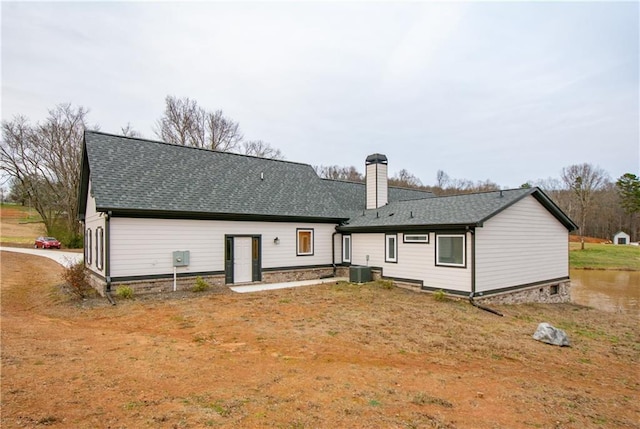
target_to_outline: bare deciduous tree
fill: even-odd
[[[242,153],[248,155],[272,159],[283,160],[285,159],[280,150],[272,147],[270,144],[265,142],[261,140],[256,140],[254,141],[247,141],[242,143]]]
[[[443,189],[448,186],[449,182],[450,182],[450,178],[447,173],[442,170],[438,170],[436,176],[436,186],[442,189]]]
[[[390,186],[395,186],[413,188],[421,188],[422,184],[421,180],[407,170],[402,168],[397,174],[390,178],[388,182]]]
[[[202,110],[197,104],[197,102],[186,97],[181,99],[168,95],[165,99],[165,110],[163,115],[157,122],[156,135],[164,141],[171,143],[187,146],[204,147],[204,119]]]
[[[572,193],[578,205],[580,216],[581,250],[584,249],[584,238],[588,215],[593,201],[594,193],[605,185],[608,181],[608,174],[600,168],[587,163],[568,166],[562,169],[561,178]]]
[[[131,124],[127,122],[127,126],[121,127],[121,135],[122,135],[126,137],[141,138],[142,134],[133,128]]]
[[[69,244],[74,244],[81,232],[76,217],[83,132],[87,125],[88,110],[82,107],[75,108],[66,103],[49,110],[49,114],[44,122],[31,125],[25,117],[17,116],[11,121],[2,121],[2,142],[0,146],[0,168],[11,177],[14,184],[20,187],[21,192],[27,195],[34,207],[42,217],[48,232],[52,233],[60,221],[67,237],[62,237]]]
[[[231,152],[238,150],[243,137],[238,123],[224,116],[222,109],[214,112],[208,112],[198,105],[196,101],[188,98],[179,98],[169,95],[165,99],[165,110],[163,116],[157,121],[155,133],[161,140],[179,145],[199,147],[218,151]]]
[[[239,128],[239,124],[228,118],[224,117],[222,110],[218,110],[214,112],[206,113],[205,118],[205,124],[206,148],[218,151],[227,152],[233,152],[238,149],[240,144],[243,140],[243,136]]]
[[[319,177],[336,180],[342,180],[356,182],[364,182],[364,178],[362,174],[353,166],[349,166],[341,167],[337,165],[327,166],[322,165],[318,165],[313,167]]]

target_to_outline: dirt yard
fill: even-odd
[[[268,427],[285,428],[640,428],[639,319],[571,305],[500,306],[504,318],[477,309],[462,301],[437,302],[432,296],[379,285],[336,284],[249,294],[186,293],[171,299],[139,299],[119,302],[114,308],[101,299],[76,302],[60,293],[60,267],[51,261],[33,256],[1,252],[1,316],[1,427],[132,428]],[[559,348],[534,341],[531,337],[539,322],[548,322],[566,330],[572,342],[571,348]]]
[[[2,204],[0,207],[0,244],[5,245],[23,247],[33,247],[35,239],[39,236],[47,234],[43,223],[38,221],[42,219],[37,214],[35,210],[20,206]]]

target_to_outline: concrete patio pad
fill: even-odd
[[[238,293],[246,293],[263,291],[281,289],[315,285],[343,281],[349,281],[349,279],[345,277],[331,277],[333,278],[318,279],[310,280],[268,284],[255,284],[234,286],[230,287],[231,290]]]

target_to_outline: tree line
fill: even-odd
[[[46,119],[33,123],[24,116],[18,115],[11,120],[2,122],[2,140],[0,144],[0,170],[9,181],[10,190],[9,199],[35,208],[42,218],[48,234],[57,236],[68,247],[82,247],[82,228],[76,219],[83,133],[85,129],[100,130],[99,125],[91,125],[88,119],[89,109],[62,103],[49,110]],[[635,241],[640,240],[640,181],[636,175],[628,173],[613,181],[605,171],[590,164],[579,164],[566,167],[561,171],[560,177],[526,182],[522,187],[539,186],[580,226],[581,235],[612,239],[612,235],[619,230],[627,231]],[[156,138],[175,144],[276,159],[285,159],[280,150],[261,140],[245,140],[238,123],[223,114],[222,110],[208,111],[192,99],[166,96],[164,110],[152,128]],[[490,180],[476,181],[452,178],[442,170],[437,171],[434,186],[424,185],[418,177],[404,169],[389,178],[389,185],[428,190],[437,195],[447,195],[498,190],[499,186]],[[364,182],[364,176],[355,166],[313,166],[320,177],[359,182]],[[130,137],[143,137],[128,123],[119,130],[122,135]]]
[[[17,115],[11,120],[2,121],[2,140],[0,144],[0,170],[10,186],[9,200],[32,206],[42,218],[48,235],[55,235],[68,247],[81,247],[83,242],[81,226],[76,218],[84,130],[100,130],[99,125],[89,123],[89,110],[83,106],[75,107],[68,103],[62,103],[49,110],[46,119],[34,123],[24,115]],[[284,159],[282,152],[263,140],[245,140],[237,122],[224,115],[223,110],[207,111],[192,99],[167,96],[163,112],[152,129],[157,139],[175,144],[276,159]],[[143,137],[128,123],[119,130],[122,135],[129,137]],[[4,187],[2,193],[4,199]]]
[[[582,236],[593,237],[611,240],[615,233],[622,230],[630,234],[632,242],[640,240],[640,178],[634,174],[627,173],[612,181],[608,173],[599,167],[586,163],[568,166],[562,169],[558,178],[532,180],[520,185],[524,188],[539,187],[580,227],[576,234]],[[499,186],[490,180],[476,181],[452,178],[442,170],[437,171],[434,186],[423,185],[420,179],[404,168],[389,178],[389,185],[427,190],[439,196],[500,190]],[[314,167],[319,176],[332,179],[360,182],[364,182],[365,176],[354,166],[320,166]]]

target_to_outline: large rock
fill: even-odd
[[[534,339],[545,343],[560,346],[571,346],[567,335],[563,330],[556,328],[551,325],[547,323],[540,323],[538,326],[536,331],[533,336]]]

